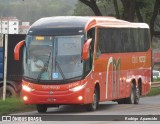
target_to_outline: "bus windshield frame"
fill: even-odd
[[[24,55],[23,66],[24,64],[23,76],[25,80],[29,80],[35,83],[47,83],[51,84],[58,83],[65,83],[78,80],[81,80],[83,76],[83,71],[84,63],[81,58],[83,43],[84,45],[84,35],[80,34],[82,35],[77,35],[57,36],[43,36],[27,35],[26,40],[26,44],[24,48]]]

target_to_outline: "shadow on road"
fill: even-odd
[[[87,113],[88,112],[83,105],[62,105],[58,108],[48,108],[48,110],[46,114],[72,114],[75,113],[73,114],[78,113]],[[109,110],[115,107],[116,106],[118,105],[115,104],[101,104],[97,107],[99,108],[95,111],[104,111],[102,110],[106,111],[104,110]]]

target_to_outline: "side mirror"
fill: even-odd
[[[82,58],[82,60],[87,60],[89,56],[88,57],[89,53],[89,49],[92,39],[88,39],[85,43],[83,47]]]
[[[25,41],[23,40],[21,41],[15,46],[14,51],[14,59],[18,61],[20,57],[20,48],[24,45]]]

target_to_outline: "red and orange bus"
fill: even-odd
[[[70,104],[80,104],[85,106],[87,110],[92,111],[96,109],[100,101],[116,101],[120,104],[138,104],[140,96],[145,95],[150,92],[151,84],[151,51],[149,25],[142,23],[133,23],[121,20],[111,17],[81,17],[67,16],[65,17],[51,17],[43,18],[35,22],[30,28],[24,41],[19,42],[15,48],[15,59],[19,61],[19,53],[21,46],[24,46],[23,63],[23,69],[24,71],[22,83],[22,96],[25,104],[36,104],[38,112],[46,112],[48,107]]]

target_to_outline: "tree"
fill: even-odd
[[[74,12],[73,15],[76,16],[94,16],[95,15],[93,11],[91,10],[92,9],[81,2],[79,0],[75,6]]]
[[[74,10],[74,15],[83,16],[87,16],[85,15],[89,16],[93,16],[94,15],[99,16],[103,15],[104,16],[111,16],[120,15],[118,12],[118,14],[116,13],[113,2],[112,0],[97,0],[96,3],[95,3],[99,10],[99,12],[102,14],[95,14],[91,8],[79,0],[76,5],[75,9]],[[118,7],[118,5],[117,0],[113,0],[115,1],[115,5],[117,5],[116,9],[119,13]],[[118,16],[117,18],[119,18]]]
[[[121,0],[123,7],[123,11],[124,9],[122,18],[125,20],[130,21],[134,21],[136,9],[136,0]]]
[[[154,29],[155,25],[155,21],[160,9],[160,0],[156,0],[155,2],[154,9],[151,19],[150,24],[150,28],[152,36],[154,35],[155,36],[160,35],[160,31],[155,31],[155,27]]]
[[[138,2],[135,0],[121,0],[123,7],[123,12],[122,17],[121,17],[118,5],[117,0],[78,0],[80,1],[86,5],[91,8],[96,16],[101,16],[103,15],[99,8],[98,7],[97,3],[100,2],[104,3],[104,2],[108,1],[112,1],[113,3],[116,15],[117,18],[121,18],[128,21],[134,21],[135,15],[137,15],[138,19],[141,21],[143,21],[143,19],[140,12]]]
[[[159,21],[156,21],[157,18],[158,20],[157,16],[160,10],[160,0],[152,0],[154,1],[146,0],[145,1],[139,0],[121,0],[123,10],[121,16],[120,13],[119,7],[117,1],[118,0],[78,0],[80,1],[92,9],[95,15],[99,16],[103,15],[98,7],[97,3],[100,2],[104,3],[106,1],[113,1],[115,11],[117,19],[118,18],[119,18],[123,19],[127,21],[133,22],[137,20],[139,22],[144,22],[144,21],[149,23],[150,24],[151,34],[155,36],[160,36],[160,31],[158,31],[154,29],[156,28],[154,27],[159,26],[159,30],[160,30],[160,26]],[[152,13],[148,10],[151,9],[152,4],[154,4],[152,15],[152,16],[149,15]],[[141,11],[145,12],[145,14],[143,14],[142,16]],[[157,24],[155,23],[158,22]],[[146,11],[143,11],[144,10]]]
[[[118,5],[117,0],[113,0],[115,10],[116,14],[116,16],[119,20],[120,18],[119,8]]]
[[[96,0],[80,0],[80,1],[90,7],[97,17],[98,16],[102,16],[102,12],[101,14],[100,10],[97,5]]]

